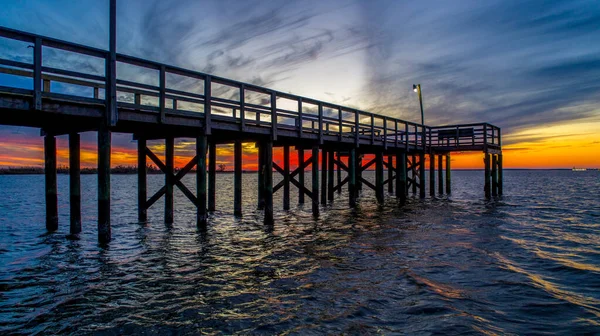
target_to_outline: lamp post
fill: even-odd
[[[426,142],[426,133],[424,121],[424,115],[423,104],[421,86],[420,84],[413,84],[413,91],[417,93],[418,95],[420,106],[421,116],[422,134],[422,138],[423,150],[425,150]]]

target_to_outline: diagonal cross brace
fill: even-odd
[[[180,181],[193,167],[197,165],[198,157],[194,156],[177,174],[173,174],[172,176],[173,185],[176,185],[189,200],[195,205],[199,204],[198,203],[197,197]],[[163,173],[169,174],[166,166],[147,146],[145,151],[147,156],[160,168]],[[153,204],[165,194],[166,190],[166,184],[154,194],[146,203],[146,209],[150,208]]]

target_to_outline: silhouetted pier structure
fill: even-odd
[[[58,228],[56,164],[56,136],[69,134],[71,233],[81,232],[81,216],[79,136],[81,132],[96,131],[98,135],[98,233],[101,243],[111,239],[110,201],[111,133],[132,133],[138,144],[138,167],[145,167],[149,159],[165,173],[165,185],[148,199],[145,169],[138,169],[138,204],[140,221],[147,221],[147,209],[161,198],[165,201],[165,222],[173,222],[173,191],[176,186],[197,208],[197,225],[206,225],[208,212],[215,210],[216,174],[216,145],[234,143],[234,214],[242,216],[242,142],[255,142],[258,147],[258,209],[264,209],[264,222],[270,224],[273,220],[273,194],[283,193],[283,209],[289,209],[291,186],[297,187],[299,203],[311,202],[314,216],[319,216],[320,205],[334,200],[334,194],[347,186],[349,207],[355,206],[361,189],[367,187],[375,190],[378,202],[384,202],[386,186],[402,206],[409,191],[426,198],[426,161],[429,156],[429,195],[440,194],[451,192],[450,153],[457,151],[479,151],[485,154],[485,197],[502,195],[501,128],[485,123],[433,127],[410,122],[215,76],[115,53],[114,6],[111,6],[111,34],[109,51],[0,27],[0,37],[23,43],[23,47],[32,46],[32,63],[0,58],[0,73],[20,80],[33,79],[33,89],[14,86],[0,86],[0,124],[41,128],[45,138],[46,228],[51,231]],[[77,64],[83,58],[104,65],[104,73],[99,74],[45,65],[43,57],[45,49],[65,56],[64,60]],[[196,138],[196,156],[176,174],[174,168],[174,138]],[[147,140],[165,140],[165,158],[163,162],[146,144]],[[180,180],[196,167],[196,194],[189,190]],[[283,147],[283,168],[273,161],[273,147]],[[122,74],[143,73],[139,80],[118,76],[117,68],[124,69]],[[362,172],[375,167],[375,182],[364,178]],[[304,177],[309,166],[313,183],[306,187]],[[298,155],[298,167],[291,169],[290,155]],[[273,173],[281,174],[284,180],[273,185]],[[365,155],[374,155],[367,163]],[[64,87],[77,88],[65,91]]]

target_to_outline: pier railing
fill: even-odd
[[[309,137],[313,139],[354,143],[378,144],[387,147],[423,150],[424,145],[429,149],[440,149],[447,150],[486,145],[501,145],[500,128],[486,123],[431,127],[387,116],[379,115],[353,108],[282,92],[251,84],[121,54],[117,54],[116,61],[117,74],[115,90],[118,108],[156,114],[158,124],[162,123],[170,114],[202,119],[206,133],[210,135],[214,120],[235,123],[240,131],[247,131],[249,127],[268,129],[275,140],[280,132],[297,132],[297,138]],[[33,49],[33,57],[30,62],[0,58],[0,73],[14,77],[14,85],[0,86],[0,92],[33,96],[33,109],[42,110],[42,98],[92,104],[105,104],[108,84],[110,55],[108,51],[33,34],[0,27],[0,36],[13,44],[15,53],[19,50]],[[24,85],[23,78],[33,78],[33,85]]]

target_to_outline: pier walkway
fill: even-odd
[[[56,172],[56,136],[69,134],[70,161],[71,233],[81,232],[79,165],[79,133],[90,131],[98,132],[98,233],[100,242],[110,241],[110,180],[111,132],[130,133],[138,142],[138,167],[146,167],[148,158],[165,173],[165,186],[148,199],[146,184],[146,170],[138,170],[139,221],[146,221],[146,210],[161,198],[165,198],[165,222],[173,221],[173,189],[178,187],[197,208],[198,225],[206,225],[208,212],[215,208],[216,145],[234,143],[235,160],[234,213],[241,216],[242,142],[256,142],[259,149],[258,207],[264,210],[266,224],[273,222],[273,193],[282,191],[284,208],[289,209],[291,185],[298,190],[300,203],[307,198],[312,202],[314,215],[319,216],[319,205],[333,200],[333,194],[346,185],[349,191],[349,206],[354,206],[361,189],[366,186],[375,190],[378,201],[383,202],[385,186],[403,204],[409,191],[426,197],[425,162],[429,156],[429,195],[451,192],[450,152],[478,151],[485,153],[485,196],[490,197],[502,194],[501,128],[485,123],[439,126],[424,125],[278,91],[263,87],[116,53],[112,26],[110,51],[80,45],[29,33],[0,27],[0,39],[32,51],[31,62],[0,58],[0,83],[10,83],[0,87],[0,124],[40,128],[45,138],[46,224],[50,232],[58,227]],[[196,156],[176,174],[174,168],[174,138],[196,138]],[[146,145],[146,140],[165,140],[165,159],[163,163]],[[181,182],[181,178],[196,168],[196,193],[192,192]],[[273,162],[273,147],[283,147],[284,163],[283,168]],[[377,177],[373,183],[362,177],[362,172],[374,166]],[[290,147],[297,151],[299,166],[290,171]],[[312,186],[305,186],[304,173],[311,166]],[[273,186],[273,172],[283,174],[282,182]],[[364,155],[374,155],[374,159],[363,163]],[[52,55],[53,62],[45,62],[43,55]]]

